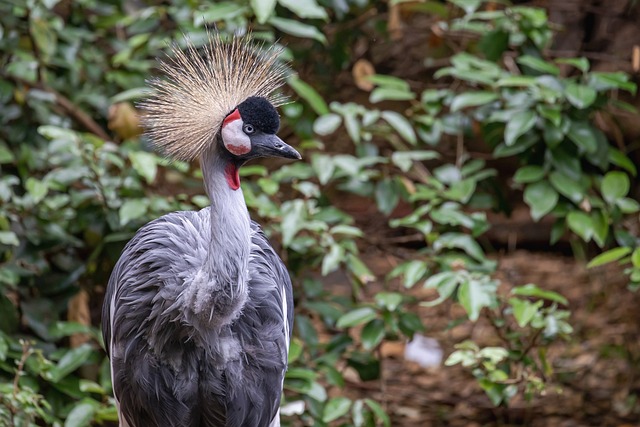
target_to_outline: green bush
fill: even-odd
[[[568,235],[577,251],[589,241],[606,251],[592,260],[591,266],[616,261],[628,264],[631,287],[640,286],[640,248],[624,219],[640,210],[629,190],[637,170],[624,151],[611,145],[593,122],[594,114],[629,107],[610,94],[637,89],[625,74],[593,72],[586,58],[548,59],[545,53],[554,33],[543,9],[518,6],[483,10],[481,1],[426,2],[416,11],[440,15],[440,29],[447,38],[463,32],[469,40],[462,51],[450,54],[450,65],[435,72],[436,82],[408,82],[396,76],[373,75],[366,78],[373,87],[367,105],[332,100],[328,78],[350,64],[358,26],[387,39],[386,21],[374,12],[383,5],[365,0],[331,3],[312,0],[221,2],[199,6],[192,2],[134,4],[126,2],[27,0],[0,4],[0,202],[0,423],[13,426],[46,425],[80,426],[116,420],[107,361],[100,349],[96,315],[108,276],[124,244],[141,224],[170,211],[206,207],[198,169],[158,158],[140,136],[134,103],[144,94],[144,80],[154,73],[154,63],[172,40],[202,43],[214,22],[222,32],[244,31],[251,25],[255,37],[275,43],[283,37],[293,69],[305,70],[304,78],[291,77],[287,89],[297,100],[283,107],[283,124],[295,137],[306,161],[271,169],[259,164],[245,167],[243,187],[249,208],[275,242],[282,242],[282,254],[294,278],[297,309],[285,388],[287,402],[304,401],[303,413],[284,417],[311,425],[341,424],[359,426],[390,425],[390,418],[375,400],[328,396],[327,387],[345,387],[344,368],[353,368],[363,381],[380,378],[379,346],[386,340],[406,340],[424,329],[414,307],[459,303],[467,313],[463,321],[489,320],[502,345],[482,348],[475,342],[462,342],[445,363],[466,366],[495,405],[506,405],[518,392],[530,397],[543,390],[553,371],[545,348],[572,333],[568,300],[540,284],[526,284],[498,293],[495,262],[488,258],[479,239],[489,228],[487,209],[506,209],[494,171],[466,150],[466,140],[484,141],[493,159],[514,157],[521,166],[508,180],[521,191],[535,221],[549,214],[555,218],[551,242]],[[422,247],[385,277],[376,277],[359,254],[371,241],[351,215],[340,209],[341,199],[354,195],[371,204],[395,232],[416,234]],[[350,280],[345,295],[324,288],[319,278],[339,270]],[[437,299],[418,302],[409,290],[417,285],[437,290]],[[89,296],[89,320],[72,308],[80,296]],[[330,152],[324,144],[337,137],[348,143],[338,152]],[[456,157],[443,156],[442,145],[455,143]],[[384,285],[381,291],[370,292],[372,282]],[[331,332],[329,342],[320,338],[322,332]]]

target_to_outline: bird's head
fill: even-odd
[[[186,50],[175,45],[172,50],[172,56],[160,61],[159,68],[165,74],[165,78],[155,78],[148,81],[152,89],[150,96],[139,104],[145,113],[142,118],[146,133],[159,149],[170,158],[187,161],[199,158],[209,164],[215,159],[215,165],[224,165],[225,176],[230,187],[234,190],[240,187],[238,169],[248,160],[259,157],[279,157],[300,160],[300,154],[276,136],[281,121],[275,107],[281,105],[285,99],[275,91],[284,83],[288,68],[280,60],[281,48],[274,45],[267,46],[253,43],[251,36],[235,36],[228,40],[217,33],[209,34],[209,40],[199,50],[187,40]]]
[[[276,109],[265,97],[249,97],[224,118],[221,130],[221,140],[226,151],[241,163],[253,158],[262,157],[279,157],[293,159],[301,159],[300,154],[293,148],[281,140],[276,134],[280,125],[280,120]]]
[[[261,157],[279,157],[291,159],[301,159],[300,153],[280,139],[276,134],[280,125],[280,119],[274,106],[265,97],[249,97],[224,118],[220,133],[220,139],[225,154],[229,161],[225,170],[225,174],[229,187],[235,190],[240,187],[239,167],[250,159]]]

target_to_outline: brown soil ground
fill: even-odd
[[[590,426],[607,426],[626,427],[640,425],[640,405],[637,401],[640,390],[640,343],[638,336],[640,294],[626,290],[625,276],[615,266],[589,270],[575,259],[557,254],[516,251],[499,256],[499,277],[504,287],[532,283],[562,293],[569,300],[572,313],[571,322],[575,331],[570,341],[554,344],[548,353],[554,372],[545,393],[528,402],[516,397],[507,408],[494,408],[469,372],[458,366],[451,367],[425,368],[404,359],[404,343],[391,343],[384,346],[383,380],[361,383],[355,375],[347,375],[349,386],[342,392],[353,397],[371,397],[384,403],[394,426],[560,426],[567,427]],[[455,344],[471,337],[481,345],[495,345],[499,340],[493,328],[481,320],[474,324],[467,322],[452,328],[446,328],[451,320],[463,314],[456,305],[443,305],[432,308],[418,308],[427,330],[425,334],[438,340],[447,358]],[[367,263],[379,272],[392,268],[397,261],[388,255],[375,254],[367,257]],[[416,296],[423,300],[433,298],[431,291],[415,289]]]

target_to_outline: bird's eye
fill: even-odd
[[[243,131],[248,135],[250,135],[254,133],[255,131],[255,129],[253,125],[249,124],[245,124],[243,128]]]

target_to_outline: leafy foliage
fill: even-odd
[[[548,59],[544,53],[554,34],[544,10],[528,7],[482,8],[482,1],[451,1],[451,9],[430,1],[424,9],[441,13],[440,30],[449,38],[462,31],[472,40],[462,51],[448,52],[450,65],[435,72],[436,83],[410,82],[396,76],[372,74],[364,78],[371,89],[367,106],[316,91],[351,60],[353,25],[365,25],[355,18],[379,6],[364,0],[331,3],[287,0],[220,2],[198,6],[191,2],[135,4],[124,2],[30,0],[0,4],[0,168],[0,423],[13,426],[48,425],[82,426],[116,419],[107,362],[99,347],[96,315],[108,276],[123,245],[144,222],[171,211],[206,207],[198,169],[156,157],[140,134],[134,102],[144,95],[144,79],[154,73],[154,61],[172,40],[180,43],[185,32],[195,44],[203,42],[211,25],[229,34],[252,27],[255,37],[274,43],[284,37],[294,69],[305,69],[310,76],[290,78],[287,89],[299,99],[283,107],[283,122],[299,141],[306,161],[271,170],[262,164],[243,168],[243,188],[248,206],[281,248],[296,283],[296,332],[290,351],[283,413],[285,420],[313,425],[344,424],[358,426],[391,425],[381,403],[330,393],[345,386],[344,370],[353,369],[363,381],[380,378],[379,348],[385,340],[407,340],[424,329],[414,307],[458,303],[467,315],[461,321],[488,320],[501,344],[483,348],[472,342],[460,343],[445,364],[468,367],[494,405],[506,405],[518,392],[530,397],[543,390],[553,370],[545,350],[555,340],[566,338],[572,332],[566,298],[532,283],[500,292],[495,265],[480,238],[490,228],[485,211],[504,208],[496,188],[498,172],[465,150],[467,139],[481,140],[489,147],[491,159],[515,157],[521,166],[507,179],[521,193],[534,221],[553,215],[552,243],[568,235],[576,249],[589,242],[607,250],[590,261],[592,266],[617,261],[627,264],[632,288],[640,286],[640,248],[626,219],[640,210],[631,192],[636,167],[621,148],[612,146],[592,118],[626,106],[611,96],[612,91],[636,92],[626,74],[595,72],[585,58]],[[414,237],[421,247],[385,277],[375,276],[360,254],[371,238],[341,201],[355,197],[375,207],[389,230]],[[349,282],[341,294],[324,289],[320,277],[340,270]],[[419,286],[434,290],[435,300],[418,301],[410,291]],[[370,22],[381,39],[390,36],[375,13]],[[320,61],[308,56],[311,48],[327,52]],[[345,143],[342,150],[332,153],[334,137]],[[456,147],[454,157],[443,148],[450,143]]]

